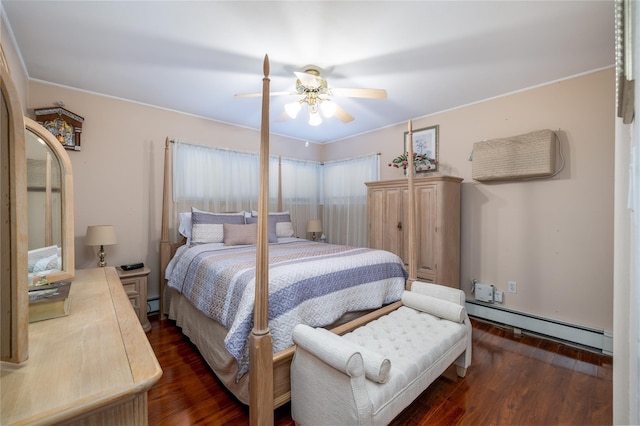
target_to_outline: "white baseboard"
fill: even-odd
[[[594,329],[573,324],[566,323],[546,318],[507,309],[492,304],[480,302],[473,300],[466,300],[466,308],[469,316],[475,317],[510,326],[519,329],[561,340],[581,346],[596,350],[608,355],[613,355],[613,333],[609,331]]]

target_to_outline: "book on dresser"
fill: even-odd
[[[35,286],[29,289],[29,322],[34,322],[69,315],[70,307],[70,300],[69,295],[71,282],[59,282],[41,286]]]

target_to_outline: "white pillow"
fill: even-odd
[[[191,216],[191,212],[180,212],[179,215],[179,230],[178,228],[179,233],[185,237],[187,241],[185,244],[190,245],[191,240],[192,228]]]
[[[402,296],[402,303],[407,306],[417,310],[431,314],[440,318],[459,323],[463,323],[466,316],[465,307],[452,302],[427,295],[405,290]]]
[[[294,230],[291,222],[277,222],[276,225],[276,235],[278,238],[287,237],[293,237],[294,235]]]
[[[224,233],[222,224],[197,224],[193,226],[191,242],[192,240],[195,244],[216,243],[220,243],[224,242]]]

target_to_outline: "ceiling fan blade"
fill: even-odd
[[[235,94],[234,97],[241,98],[257,97],[261,97],[263,93],[250,93],[248,94]],[[284,92],[270,92],[270,96],[295,95],[297,94],[293,92],[286,92],[282,91]]]
[[[285,111],[275,120],[278,122],[283,122],[291,119],[291,117]]]
[[[338,105],[333,102],[334,103],[336,107],[336,112],[335,110],[334,116],[344,123],[347,123],[354,120],[354,117],[344,109]]]
[[[358,88],[331,88],[330,91],[334,96],[355,97],[363,98],[382,99],[387,99],[387,94],[386,90],[382,89]]]

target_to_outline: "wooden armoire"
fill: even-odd
[[[417,177],[414,181],[417,237],[416,242],[417,277],[421,281],[436,283],[460,289],[460,199],[462,178],[447,176],[429,175],[425,177]],[[408,179],[400,179],[366,183],[368,190],[368,237],[369,247],[394,252],[408,264]]]

